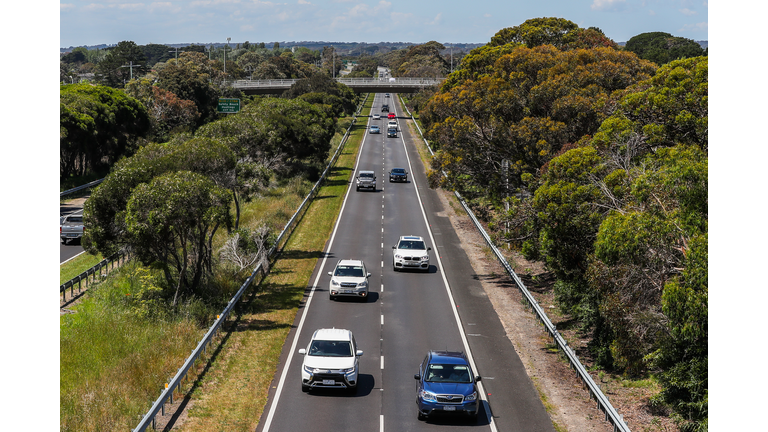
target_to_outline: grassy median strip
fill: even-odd
[[[366,127],[365,117],[361,117],[353,128],[351,136],[330,175],[302,218],[258,292],[243,300],[239,316],[228,323],[220,350],[211,361],[209,370],[202,375],[193,392],[193,402],[181,430],[196,431],[251,431],[255,429],[267,401],[269,386],[276,372],[281,350],[297,312],[299,304],[310,281],[311,275],[337,219]],[[370,111],[371,97],[361,115],[367,116]]]
[[[153,272],[134,263],[127,263],[101,283],[76,307],[77,313],[62,316],[60,338],[60,431],[130,430],[134,427],[203,336],[211,322],[194,321],[212,307],[192,302],[182,308],[183,313],[156,315],[156,308],[131,299],[153,288]],[[252,290],[247,293],[215,342],[182,385],[181,392],[174,395],[175,407],[191,390],[192,396],[186,430],[252,430],[261,414],[282,347],[313,269],[337,217],[365,128],[365,120],[361,117],[330,176],[301,219],[271,271],[256,293]],[[243,209],[241,225],[254,228],[262,223],[283,226],[296,210],[311,186],[309,182],[296,179],[247,204]],[[244,278],[216,282],[229,285],[235,290],[244,282]],[[100,261],[100,257],[94,262],[72,271],[75,275]],[[338,134],[332,145],[335,150],[341,138]],[[169,416],[158,419],[160,424],[167,422]]]

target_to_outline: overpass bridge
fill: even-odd
[[[433,85],[440,84],[444,81],[444,78],[350,78],[340,77],[335,80],[348,86],[356,93],[412,93]],[[299,79],[277,79],[275,80],[240,80],[229,82],[233,87],[248,95],[267,94],[280,94],[290,88]]]

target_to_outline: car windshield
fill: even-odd
[[[311,344],[309,351],[310,356],[344,357],[352,357],[352,352],[350,341],[332,341],[314,340]]]
[[[468,366],[464,365],[446,364],[430,364],[425,375],[428,382],[468,383],[472,382]]]
[[[67,220],[67,222],[74,223],[82,223],[83,221],[83,220],[82,216],[76,216],[74,217],[69,217]]]
[[[373,173],[360,173],[360,177],[367,178],[372,178],[374,176]]]
[[[397,174],[404,174],[404,169],[400,168],[396,168],[392,170],[392,173]]]
[[[339,265],[341,266],[337,266],[334,276],[347,277],[364,277],[364,272],[362,266],[343,266]]]
[[[398,249],[407,249],[424,250],[426,249],[425,245],[423,241],[413,240],[401,240],[398,246]]]

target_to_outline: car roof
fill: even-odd
[[[352,331],[344,329],[340,329],[330,328],[332,329],[323,328],[315,331],[312,337],[313,340],[322,340],[345,341],[350,341],[352,338]]]
[[[400,236],[400,240],[423,240],[423,238],[419,236]]]
[[[374,172],[375,171],[367,170],[360,170],[359,173],[369,173],[373,174]]]
[[[337,263],[337,267],[338,265],[355,266],[360,266],[364,265],[362,260],[342,259]]]
[[[464,352],[458,351],[436,351],[434,350],[429,352],[430,358],[431,356],[429,363],[458,364],[468,364],[467,358]]]

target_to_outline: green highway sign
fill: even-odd
[[[240,111],[240,99],[234,98],[219,98],[218,102],[217,113],[236,113]]]

